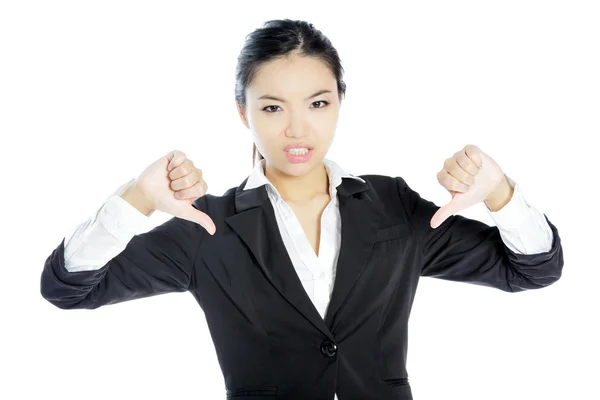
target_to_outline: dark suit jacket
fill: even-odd
[[[246,180],[238,187],[231,188],[222,196],[206,195],[195,200],[194,207],[210,215],[218,228],[212,237],[200,225],[174,217],[146,233],[134,236],[123,251],[98,271],[67,272],[64,267],[64,239],[47,259],[41,276],[41,295],[60,309],[89,309],[164,293],[189,291],[204,311],[224,378],[228,398],[260,400],[265,399],[333,399],[336,390],[340,400],[394,399],[411,400],[412,396],[406,368],[408,320],[419,278],[426,276],[487,286],[509,292],[546,287],[560,279],[563,264],[563,252],[556,227],[548,221],[554,236],[551,250],[545,253],[526,255],[516,254],[504,245],[497,227],[454,214],[435,230],[430,227],[430,219],[439,207],[423,198],[400,177],[362,175],[366,183],[346,178],[338,188],[342,228],[341,247],[332,296],[326,317],[322,319],[301,284],[280,235],[272,206],[264,186],[243,192]]]

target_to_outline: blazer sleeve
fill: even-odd
[[[419,239],[421,258],[420,275],[438,278],[451,281],[463,282],[495,288],[508,292],[515,292],[546,287],[557,281],[561,276],[564,262],[560,236],[556,228],[544,214],[553,234],[552,248],[548,251],[535,254],[520,254],[513,251],[504,243],[497,226],[490,226],[482,222],[456,214],[451,216],[435,229],[430,227],[430,220],[440,207],[432,202],[422,198],[419,193],[411,189],[402,177],[397,177],[397,188],[403,205]]]
[[[62,309],[93,309],[106,305],[172,292],[188,291],[193,274],[195,259],[205,231],[196,223],[174,217],[144,233],[134,235],[123,250],[99,269],[70,271],[65,268],[64,250],[65,242],[64,238],[46,260],[41,275],[40,288],[42,297],[54,305]]]

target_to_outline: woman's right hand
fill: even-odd
[[[212,235],[216,230],[216,226],[209,216],[193,207],[192,203],[207,192],[207,184],[202,178],[202,171],[194,166],[193,162],[187,158],[183,152],[175,150],[154,162],[143,171],[133,184],[140,194],[146,198],[152,209],[159,210],[174,216],[200,224]]]

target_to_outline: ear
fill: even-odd
[[[249,129],[249,124],[247,120],[245,108],[240,106],[237,100],[234,102],[236,103],[236,107],[238,111],[240,118],[245,126]]]

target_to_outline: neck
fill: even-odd
[[[307,174],[300,176],[294,176],[286,174],[266,163],[265,166],[265,175],[277,190],[285,201],[297,203],[304,203],[320,196],[329,195],[329,178],[324,164],[321,163]]]

